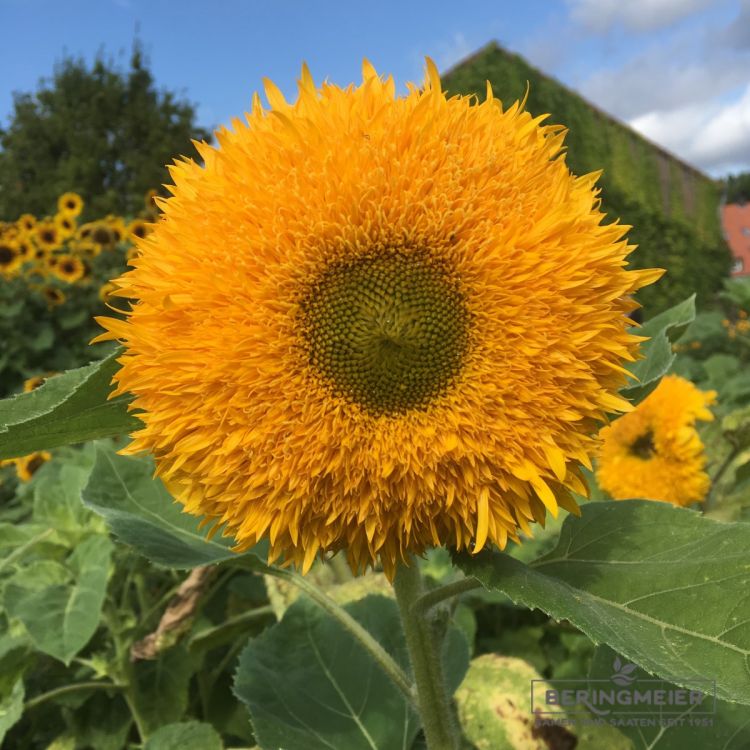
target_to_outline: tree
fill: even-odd
[[[726,183],[726,203],[739,203],[750,202],[750,171],[728,176]]]
[[[90,69],[82,59],[67,58],[57,65],[51,81],[41,81],[35,94],[14,94],[14,111],[8,128],[0,131],[0,219],[13,220],[26,211],[43,216],[54,210],[57,196],[70,190],[80,193],[86,201],[86,216],[90,218],[110,213],[132,215],[143,209],[143,196],[150,188],[158,188],[169,179],[165,166],[177,156],[195,154],[189,139],[208,139],[209,132],[196,126],[194,106],[171,92],[158,90],[137,43],[132,53],[129,70],[123,72],[99,56]]]

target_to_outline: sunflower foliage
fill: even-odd
[[[137,240],[139,256],[113,286],[132,308],[100,320],[112,352],[84,366],[26,382],[0,404],[0,545],[0,735],[10,748],[84,750],[230,750],[387,750],[578,747],[582,750],[703,750],[718,737],[727,750],[747,748],[750,535],[738,497],[748,484],[750,401],[712,357],[738,359],[742,289],[729,285],[719,326],[703,343],[721,348],[702,361],[704,318],[691,297],[640,326],[630,326],[631,294],[659,273],[624,269],[628,246],[615,224],[602,224],[592,178],[574,178],[558,157],[562,133],[513,107],[445,99],[431,63],[425,87],[402,98],[365,63],[362,88],[315,87],[305,67],[298,106],[288,105],[273,84],[267,90],[275,118],[257,104],[247,123],[219,135],[219,149],[200,148],[206,164],[177,163],[174,190],[152,235]],[[415,176],[387,197],[370,161],[395,143]],[[639,711],[617,711],[586,692],[604,686],[672,697]],[[500,200],[529,234],[525,251],[496,257],[522,235],[520,228],[477,221],[487,199],[492,220]],[[449,141],[473,169],[431,159],[431,133],[443,120]],[[306,153],[305,171],[288,170],[315,139],[337,138],[337,148]],[[310,226],[331,242],[321,257]],[[530,191],[537,221],[517,202]],[[481,242],[494,231],[508,243]],[[361,198],[363,174],[375,184]],[[512,187],[491,180],[508,172]],[[251,166],[261,183],[245,181]]]

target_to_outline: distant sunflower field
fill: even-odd
[[[268,81],[265,108],[257,95],[247,119],[217,133],[218,147],[197,143],[203,164],[183,159],[173,164],[169,199],[148,192],[140,215],[79,221],[87,197],[67,191],[45,217],[24,214],[0,227],[0,741],[11,750],[744,750],[750,747],[750,281],[729,280],[720,296],[696,313],[694,297],[636,325],[638,291],[659,279],[661,269],[632,270],[626,226],[603,221],[595,175],[573,176],[563,160],[564,129],[492,98],[446,97],[430,60],[423,88],[402,95],[366,61],[360,87],[317,86],[305,65],[294,104]]]

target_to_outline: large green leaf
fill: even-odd
[[[677,340],[686,327],[695,317],[695,294],[691,297],[651,319],[640,328],[632,330],[635,334],[649,337],[648,341],[643,344],[641,352],[644,357],[628,367],[636,382],[621,391],[624,397],[636,403],[642,400],[655,388],[662,376],[668,372],[675,358],[672,348],[672,342]]]
[[[154,469],[153,463],[150,459],[122,457],[109,446],[99,443],[93,470],[83,492],[84,504],[104,517],[111,531],[120,539],[157,564],[178,568],[189,568],[227,560],[239,556],[231,550],[234,541],[217,533],[210,541],[199,527],[200,519],[183,512],[180,505],[173,499],[160,480],[153,477]],[[265,545],[253,549],[265,557]]]
[[[68,664],[71,660],[88,642],[98,627],[107,585],[112,544],[106,536],[94,535],[88,537],[77,546],[68,559],[67,564],[74,577],[73,583],[47,586],[38,590],[31,590],[10,582],[4,591],[4,604],[9,616],[21,620],[38,649]]]
[[[249,642],[241,655],[235,682],[235,693],[248,705],[257,741],[264,750],[375,750],[410,747],[419,729],[419,720],[402,695],[368,653],[336,620],[306,598],[300,598],[287,609],[281,622]],[[396,661],[408,670],[408,657],[396,603],[391,599],[375,595],[349,604],[344,608],[373,635]],[[444,652],[444,661],[452,692],[460,683],[468,666],[468,648],[462,635],[451,628]]]
[[[157,730],[148,740],[145,744],[143,750],[222,750],[223,745],[220,737],[211,725],[195,721],[166,725]]]
[[[23,711],[24,697],[24,688],[23,681],[19,679],[15,683],[11,691],[0,700],[0,744],[2,744],[7,731],[20,719]]]
[[[37,451],[99,438],[126,434],[139,428],[143,423],[126,410],[132,398],[126,395],[107,400],[112,388],[112,379],[118,367],[116,358],[120,352],[116,351],[104,359],[51,378],[34,391],[0,401],[0,459],[18,457]]]
[[[492,590],[500,590],[522,605],[543,610],[558,620],[567,619],[597,643],[606,643],[650,672],[677,683],[696,676],[716,680],[717,695],[726,700],[750,704],[750,597],[746,594],[750,583],[750,524],[724,523],[703,517],[696,512],[657,502],[631,500],[584,505],[581,518],[567,517],[556,549],[527,566],[507,555],[489,549],[474,556],[465,553],[455,556],[460,568]]]
[[[133,701],[143,729],[148,736],[164,725],[179,722],[185,714],[188,704],[188,693],[190,679],[195,670],[196,665],[184,646],[178,645],[162,653],[158,660],[138,661],[133,665]]]
[[[615,715],[611,706],[603,706],[608,724],[618,726],[619,730],[631,740],[634,750],[746,750],[750,745],[750,713],[745,706],[714,699],[708,690],[705,699],[699,704],[683,707],[645,707],[641,713],[632,713],[632,707],[624,706],[625,710]],[[645,671],[628,664],[607,646],[599,646],[595,651],[589,674],[592,688],[614,688],[625,691],[625,700],[637,690],[646,695],[649,690],[666,689],[676,689],[676,686],[657,682]],[[650,720],[656,719],[656,724],[650,727]],[[613,681],[612,677],[620,678],[619,683]],[[559,687],[571,687],[571,683]],[[696,684],[696,689],[701,690],[701,686]]]

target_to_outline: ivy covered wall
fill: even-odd
[[[689,165],[683,163],[531,66],[524,60],[493,43],[443,76],[443,85],[450,94],[475,93],[484,100],[487,79],[491,82],[494,95],[508,105],[524,96],[528,84],[530,88],[526,108],[533,115],[549,113],[548,123],[563,124],[570,130],[566,138],[568,164],[574,173],[583,174],[601,169],[602,207],[607,214],[633,226],[628,237],[639,247],[630,258],[637,267],[662,267],[669,271],[659,283],[642,291],[640,298],[649,316],[697,291],[700,301],[707,301],[729,274],[731,256],[721,231],[719,216],[720,185]]]

